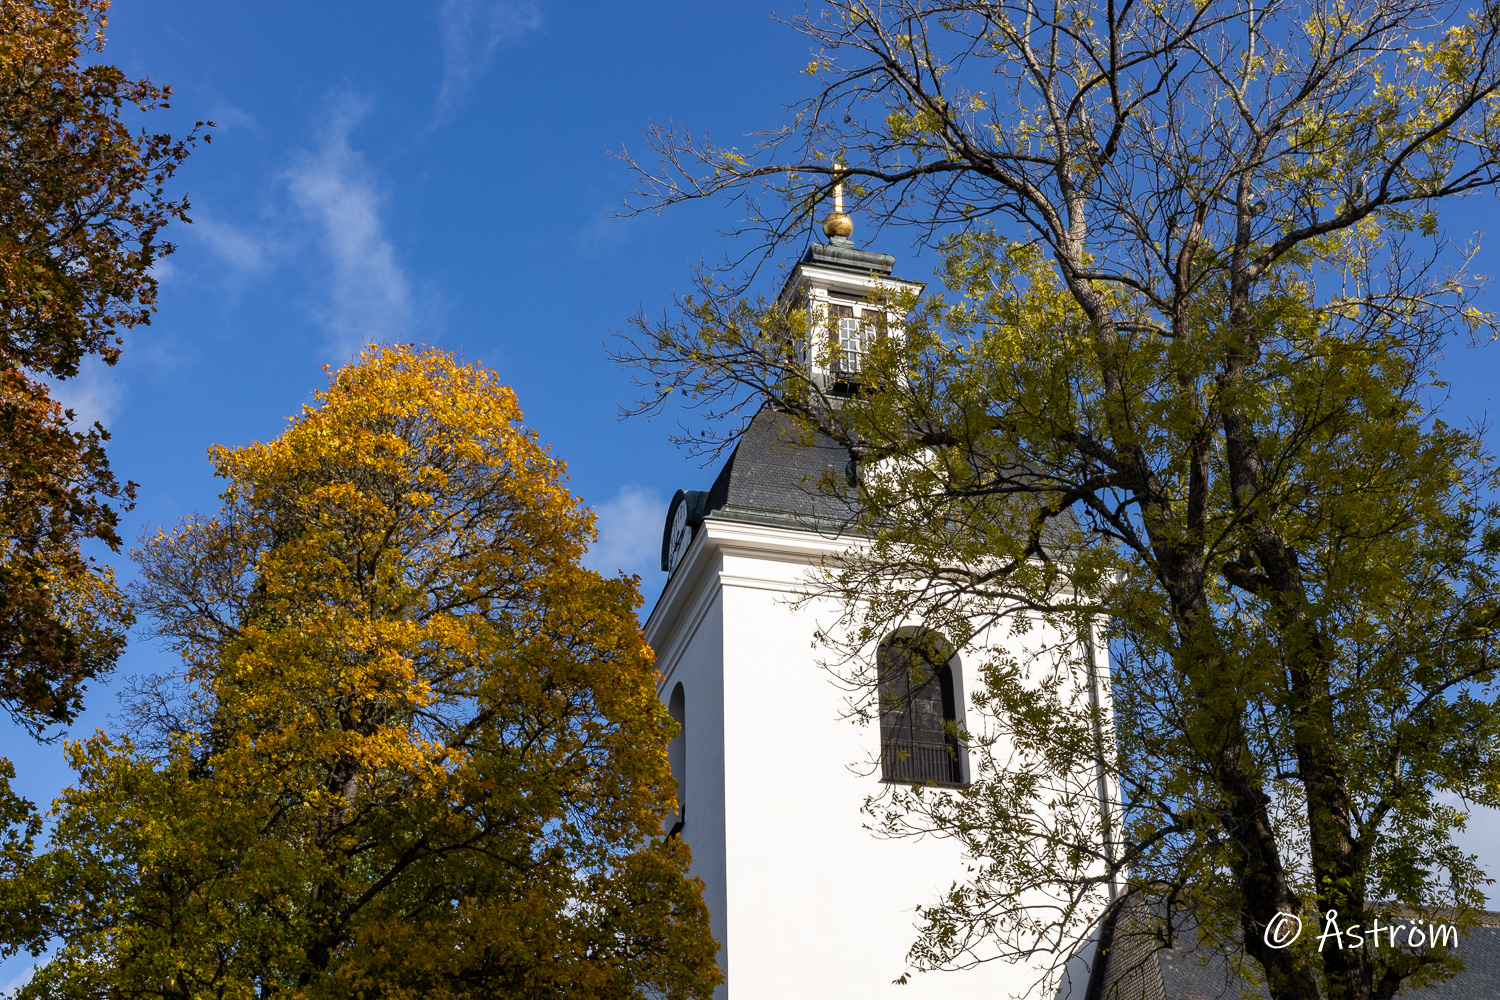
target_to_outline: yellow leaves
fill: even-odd
[[[656,841],[672,793],[664,749],[671,724],[655,694],[653,661],[634,616],[640,597],[631,580],[602,578],[578,565],[592,519],[563,483],[563,468],[521,425],[515,397],[487,371],[436,351],[399,347],[365,352],[359,364],[330,374],[328,389],[274,441],[209,453],[227,486],[218,516],[191,518],[143,545],[141,600],[161,635],[188,659],[178,715],[152,733],[156,756],[101,738],[72,749],[80,781],[60,816],[58,839],[119,910],[83,906],[58,957],[38,980],[71,985],[101,974],[115,993],[199,991],[250,1000],[269,982],[288,1000],[360,989],[386,996],[491,996],[503,991],[493,979],[544,983],[546,992],[569,996],[662,994],[668,976],[676,996],[707,997],[717,979],[712,940],[683,849]],[[543,941],[542,953],[494,957],[494,941]],[[672,902],[659,911],[617,905],[641,897]],[[464,902],[434,909],[434,897]]]
[[[1469,81],[1478,63],[1479,55],[1475,50],[1476,34],[1472,26],[1451,25],[1441,41],[1422,44],[1414,43],[1411,50],[1413,61],[1447,83],[1461,85]]]
[[[893,142],[915,149],[927,149],[944,134],[948,126],[948,120],[942,108],[937,109],[923,105],[889,112],[885,119],[885,126]]]

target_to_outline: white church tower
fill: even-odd
[[[940,838],[883,840],[868,829],[860,807],[888,781],[960,785],[970,776],[964,748],[952,740],[948,718],[963,728],[968,704],[962,654],[940,665],[900,717],[862,726],[846,718],[848,694],[820,664],[814,634],[837,618],[839,608],[814,602],[793,608],[815,565],[841,549],[839,499],[821,494],[816,485],[827,472],[844,478],[849,456],[826,438],[808,444],[789,418],[767,407],[756,415],[708,490],[678,491],[667,513],[661,565],[671,576],[644,628],[662,678],[660,695],[683,728],[670,753],[683,804],[677,832],[690,844],[727,977],[720,1000],[834,1000],[1000,998],[1023,992],[1037,980],[1037,969],[994,961],[967,972],[916,974],[906,986],[892,984],[908,967],[904,957],[916,938],[914,907],[935,901],[964,872],[956,845]],[[864,312],[875,289],[920,291],[922,286],[892,278],[893,257],[856,248],[849,239],[851,228],[839,205],[824,225],[831,242],[813,243],[788,280],[781,302],[808,308],[810,329],[830,329],[839,349],[814,362],[813,376],[835,394],[857,383],[861,350],[878,325]],[[900,629],[887,640],[899,646]]]

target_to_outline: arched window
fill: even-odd
[[[678,731],[669,743],[668,752],[671,773],[677,784],[677,794],[678,810],[669,832],[669,836],[680,834],[685,822],[686,752],[685,695],[684,686],[679,682],[674,688],[668,700],[668,713],[678,725]]]
[[[937,633],[923,630],[904,630],[883,642],[878,653],[882,770],[885,780],[919,783],[934,782],[949,784],[963,784],[965,772],[964,748],[958,738],[957,701],[953,665],[956,661],[950,644]]]

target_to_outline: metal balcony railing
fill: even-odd
[[[959,746],[949,742],[933,743],[904,740],[891,740],[884,745],[882,756],[882,775],[887,780],[918,783],[933,781],[956,784],[963,783]]]

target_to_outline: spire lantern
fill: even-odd
[[[864,365],[867,354],[882,337],[904,337],[905,310],[900,305],[906,295],[921,296],[923,284],[892,277],[895,256],[856,247],[850,237],[854,227],[844,205],[843,179],[848,169],[840,162],[833,163],[833,208],[821,224],[829,242],[811,241],[777,297],[782,311],[804,310],[808,329],[795,335],[791,346],[798,365],[817,388],[833,396],[851,396],[865,383]]]

